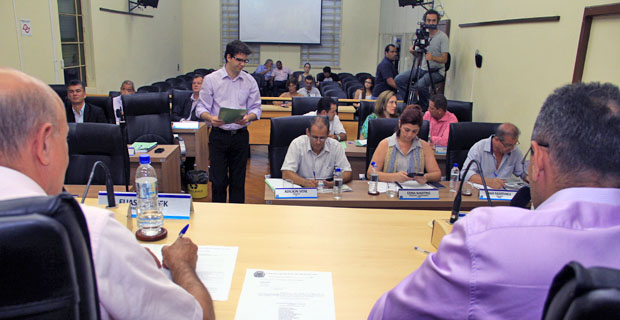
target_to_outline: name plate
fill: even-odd
[[[399,199],[402,200],[439,200],[439,193],[438,189],[401,189],[398,191]]]
[[[518,191],[510,190],[500,190],[490,189],[488,190],[491,200],[505,200],[509,201],[510,200],[514,197],[517,192]],[[479,189],[479,199],[482,200],[487,200],[486,194],[483,189]]]
[[[190,194],[180,194],[160,193],[158,196],[158,203],[164,214],[164,218],[169,219],[190,219],[191,204],[192,200]],[[132,213],[132,217],[136,217],[136,209],[137,201],[135,192],[114,192],[116,204],[129,203]],[[98,195],[98,205],[107,205],[107,191],[100,191]]]
[[[447,146],[435,146],[435,154],[440,155],[446,155],[447,153]]]
[[[318,197],[318,193],[317,188],[275,188],[275,198],[278,199],[315,199]]]

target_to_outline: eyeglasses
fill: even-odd
[[[239,62],[248,63],[249,63],[249,60],[248,59],[244,59],[236,57],[234,57],[232,58]]]
[[[322,142],[326,140],[327,138],[328,137],[324,137],[312,136],[311,134],[310,138],[314,141],[320,141]]]
[[[498,139],[503,146],[508,149],[512,149],[516,146],[520,144],[520,143],[518,140],[516,143],[512,144],[507,144],[503,142],[505,141],[502,141],[502,140],[498,138]]]
[[[531,144],[528,150],[524,156],[521,162],[524,167],[525,167],[525,164],[530,153],[534,154],[533,153],[532,148]],[[540,142],[537,142],[537,144],[541,147],[549,148],[549,144]]]

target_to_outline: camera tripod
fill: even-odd
[[[418,69],[422,61],[418,59],[423,59],[427,52],[426,46],[420,46],[417,39],[414,44],[414,49],[417,47],[415,51],[414,58],[407,87],[407,93],[405,99],[406,105],[410,105],[419,100],[420,99],[414,100],[419,95],[418,88],[416,84],[420,77],[420,73]],[[429,75],[431,82],[431,86],[433,94],[436,94],[436,90],[432,79],[430,65],[429,61],[426,58],[427,71]],[[418,58],[417,54],[420,54],[420,58]]]

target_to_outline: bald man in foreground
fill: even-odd
[[[171,270],[172,282],[167,278],[147,251],[137,243],[132,233],[113,218],[112,213],[103,209],[82,205],[90,236],[102,319],[214,319],[213,303],[207,290],[196,274],[197,247],[188,237],[181,238],[163,249],[163,262]],[[61,192],[68,163],[68,150],[67,141],[68,127],[64,108],[61,101],[51,88],[39,80],[15,70],[0,68],[0,161],[0,200],[38,196],[55,195]]]

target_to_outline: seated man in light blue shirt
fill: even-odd
[[[527,179],[522,162],[523,157],[521,151],[516,147],[520,133],[519,129],[514,125],[510,123],[503,123],[498,128],[495,134],[478,142],[471,147],[463,167],[466,168],[470,161],[474,159],[478,161],[482,167],[486,183],[489,188],[500,189],[505,188],[505,179],[511,178],[512,174],[523,179]],[[479,184],[482,184],[482,179],[479,173],[480,170],[474,163],[463,180]]]

